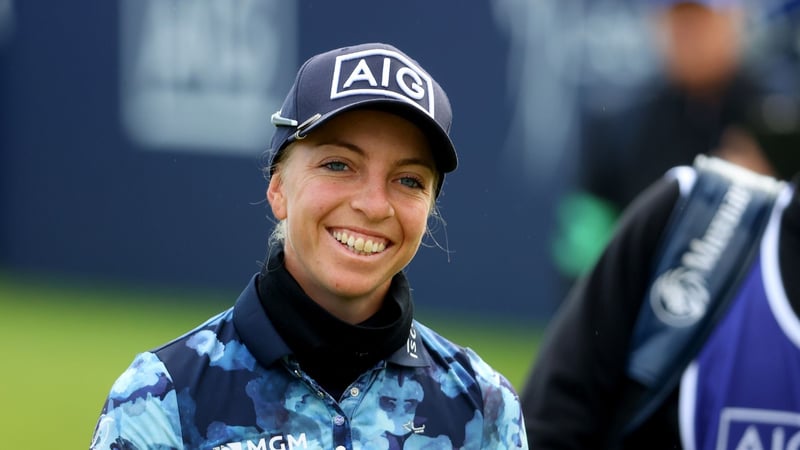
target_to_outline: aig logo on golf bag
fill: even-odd
[[[726,450],[731,449],[759,449],[782,450],[797,450],[800,446],[800,414],[788,411],[741,408],[725,408],[721,411],[716,449]]]
[[[391,50],[373,49],[340,56],[336,57],[331,89],[331,99],[354,95],[383,95],[408,101],[428,113],[431,117],[435,117],[434,104],[434,85],[430,76],[405,56]]]

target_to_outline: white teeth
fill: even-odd
[[[386,244],[382,242],[375,242],[370,239],[365,240],[365,238],[353,236],[341,231],[337,231],[333,233],[335,239],[344,244],[358,253],[365,254],[371,254],[380,252],[386,249]]]

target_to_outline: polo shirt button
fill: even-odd
[[[339,426],[343,425],[345,421],[344,417],[340,415],[336,415],[334,418],[334,424],[338,426]],[[339,446],[342,448],[345,448],[343,447]]]
[[[350,390],[350,395],[353,397],[355,397],[359,395],[360,391],[358,387],[352,387]]]
[[[335,450],[346,450],[345,446],[340,445],[336,447]]]

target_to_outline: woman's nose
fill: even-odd
[[[395,212],[390,199],[387,183],[383,180],[374,180],[364,185],[360,191],[355,194],[351,202],[351,207],[363,213],[371,220],[378,221],[393,216]]]

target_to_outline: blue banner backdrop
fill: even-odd
[[[588,41],[595,56],[602,54],[602,43],[584,27],[569,27],[580,12],[552,2],[421,0],[376,5],[373,1],[181,0],[80,0],[61,2],[4,0],[0,22],[0,263],[5,267],[48,275],[226,289],[236,293],[260,265],[272,224],[264,197],[266,183],[259,169],[272,131],[268,116],[277,109],[299,63],[314,53],[353,43],[384,40],[412,54],[448,91],[454,110],[453,138],[460,152],[460,169],[447,178],[439,206],[447,226],[435,225],[436,245],[430,238],[408,270],[419,307],[533,318],[546,317],[560,301],[564,290],[550,259],[551,222],[559,195],[569,183],[571,175],[578,61]],[[628,66],[643,52],[633,44],[622,57]],[[647,72],[641,67],[628,67],[628,77]],[[615,8],[612,15],[619,22],[626,12]]]

